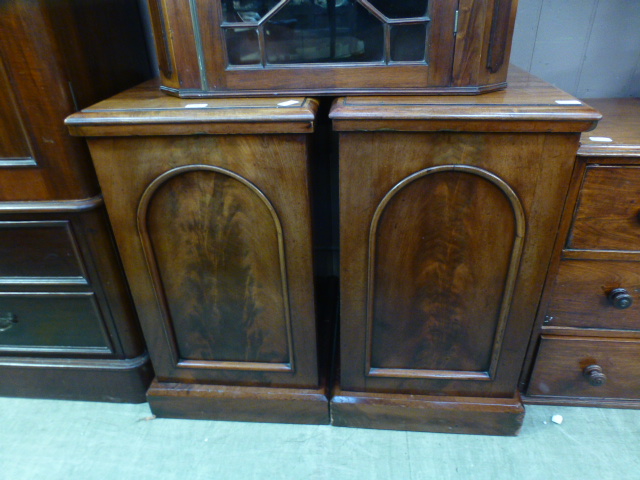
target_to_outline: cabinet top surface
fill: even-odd
[[[408,96],[342,97],[335,101],[330,115],[334,122],[334,129],[341,131],[378,130],[421,131],[453,130],[464,131],[526,131],[579,132],[592,129],[600,117],[597,111],[578,99],[515,66],[511,66],[508,79],[508,89],[476,96]]]
[[[176,98],[160,91],[158,81],[152,80],[93,105],[67,118],[65,122],[72,134],[80,136],[175,135],[218,133],[263,133],[312,132],[318,105],[316,100],[304,97],[193,99]],[[206,125],[215,125],[215,128],[207,128]]]
[[[603,117],[596,129],[588,133],[583,134],[581,138],[581,146],[578,153],[579,156],[629,156],[640,157],[640,98],[606,98],[604,99],[589,99],[588,102],[602,113]]]

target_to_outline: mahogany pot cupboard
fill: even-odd
[[[0,395],[111,401],[142,402],[153,373],[112,237],[86,142],[69,136],[62,120],[81,107],[141,82],[151,74],[137,5],[130,1],[88,2],[83,0],[33,1],[7,0],[0,2],[0,160]]]
[[[87,138],[157,378],[147,394],[152,411],[158,416],[300,423],[329,423],[328,401],[318,365],[308,164],[318,102],[307,98],[219,99],[198,103],[161,94],[156,83],[148,83],[95,105],[66,119],[72,133]]]
[[[467,433],[517,434],[525,415],[517,387],[573,169],[581,131],[592,129],[601,115],[588,106],[528,74],[516,70],[507,90],[476,97],[351,97],[336,99],[330,115],[339,137],[340,189],[340,374],[331,403],[333,425]]]
[[[280,94],[322,95],[388,93],[439,94],[443,93],[474,94],[505,88],[517,0],[188,0],[148,0],[160,68],[161,88],[166,92],[183,97],[234,96],[268,96]]]
[[[523,382],[526,402],[640,408],[640,232],[640,99],[594,99],[588,101],[604,114],[596,130],[583,135],[556,249],[556,260],[548,278],[536,328],[532,341],[529,365],[534,363],[530,378],[526,367]]]

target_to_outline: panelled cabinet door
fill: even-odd
[[[443,165],[423,169],[403,179],[388,192],[376,208],[368,237],[367,348],[365,375],[374,377],[489,380],[495,377],[505,326],[509,313],[516,276],[520,264],[525,228],[524,211],[519,199],[508,184],[498,176],[478,167],[462,165]]]
[[[90,144],[124,262],[141,318],[158,380],[165,382],[225,383],[235,385],[314,386],[318,381],[315,341],[313,278],[311,263],[310,219],[306,164],[307,144],[305,135],[230,135],[226,136],[200,136],[91,139]]]
[[[559,134],[553,142],[546,142],[543,134],[426,133],[382,132],[371,133],[343,132],[340,138],[342,311],[341,320],[341,386],[342,390],[412,393],[431,395],[513,396],[546,269],[572,164],[570,152],[575,149],[575,137]],[[566,161],[555,163],[544,160],[559,153]]]
[[[255,185],[230,170],[208,165],[190,165],[170,170],[156,178],[146,189],[138,209],[139,231],[155,292],[160,298],[163,318],[173,334],[171,343],[179,365],[188,366],[206,362],[207,366],[231,369],[238,368],[289,372],[293,371],[288,291],[286,287],[286,270],[281,222],[271,203]]]

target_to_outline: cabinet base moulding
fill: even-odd
[[[523,423],[525,410],[518,394],[512,399],[500,398],[481,398],[353,392],[342,391],[337,388],[331,401],[332,425],[345,427],[451,433],[513,436],[518,434]]]
[[[636,399],[606,398],[571,397],[534,396],[523,396],[522,399],[524,404],[531,405],[543,405],[566,406],[587,407],[610,408],[633,409],[640,409],[640,400]]]
[[[131,359],[65,359],[6,357],[0,359],[0,396],[107,402],[126,403],[144,403],[146,390],[153,377],[153,372],[147,353]]]
[[[147,398],[153,413],[158,417],[272,423],[307,424],[324,425],[329,423],[328,399],[324,388],[311,389],[231,386],[159,382],[154,379],[147,393]]]

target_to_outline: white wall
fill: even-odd
[[[576,96],[583,98],[640,96],[640,0],[520,0],[513,42],[511,62]]]

